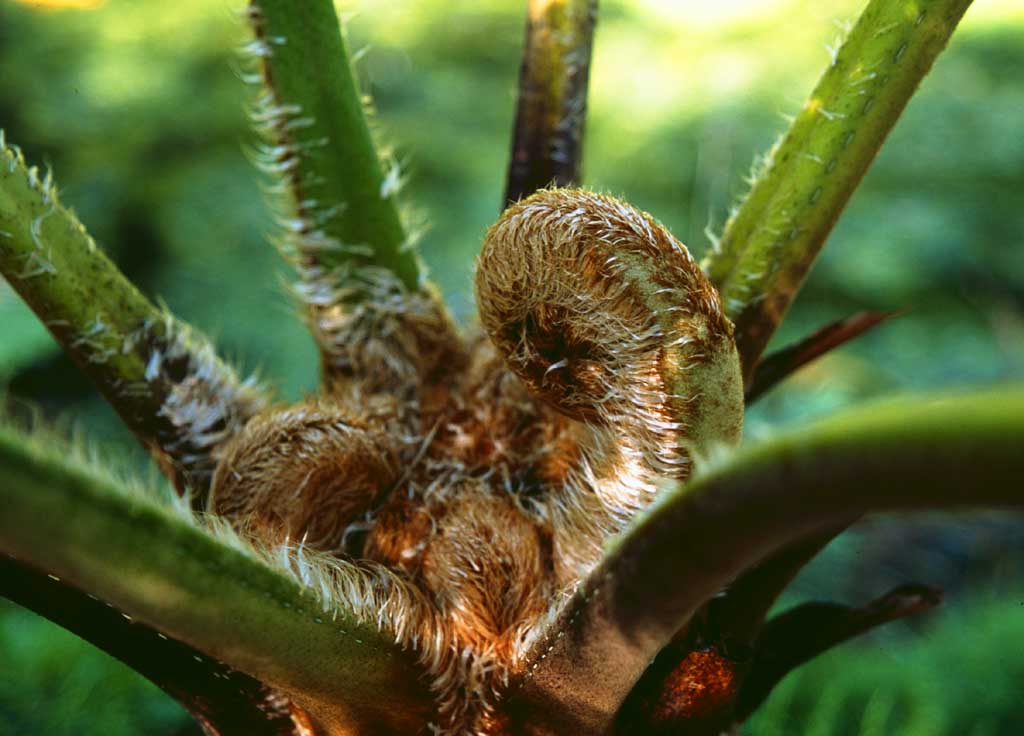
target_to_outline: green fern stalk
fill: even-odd
[[[290,210],[284,223],[289,239],[297,251],[294,255],[302,265],[330,271],[352,265],[378,266],[389,270],[407,290],[416,291],[421,287],[422,269],[403,226],[396,206],[397,168],[385,171],[373,141],[347,47],[333,3],[328,0],[252,0],[247,13],[255,38],[246,50],[259,61],[261,91],[253,116],[271,143],[263,152],[264,167],[281,179]]]
[[[839,215],[910,98],[942,49],[970,4],[970,0],[871,0],[787,132],[766,156],[745,199],[729,220],[720,241],[703,266],[719,289],[730,317],[735,323],[738,344],[748,380],[757,361],[788,308]]]

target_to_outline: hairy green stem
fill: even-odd
[[[411,733],[422,727],[430,713],[430,700],[419,684],[413,654],[401,650],[392,638],[346,608],[346,601],[333,600],[329,607],[309,589],[239,547],[220,540],[183,515],[176,515],[144,494],[125,489],[113,480],[76,465],[59,447],[0,429],[0,551],[43,569],[113,605],[132,618],[289,695],[337,734],[344,727],[366,728],[375,733]]]
[[[579,184],[590,60],[598,0],[529,0],[526,33],[519,84],[519,92],[505,195],[506,206],[546,186],[573,186]]]
[[[745,199],[727,223],[720,242],[704,267],[721,294],[730,318],[735,322],[737,339],[748,380],[759,357],[782,318],[839,215],[910,98],[942,49],[969,5],[971,0],[871,0],[787,132],[768,154]]]
[[[1024,388],[954,398],[913,398],[839,415],[742,451],[665,494],[611,545],[604,560],[579,589],[546,640],[536,644],[534,662],[521,684],[514,709],[551,726],[554,733],[571,727],[588,734],[606,732],[620,705],[649,662],[702,605],[738,575],[788,543],[867,511],[1023,505],[1024,497],[1019,480],[1024,470]]]
[[[7,146],[0,135],[0,270],[84,373],[88,375],[138,438],[154,455],[179,489],[190,487],[200,501],[213,471],[215,446],[265,405],[263,394],[251,382],[240,382],[233,369],[217,358],[209,342],[153,304],[105,257],[73,213],[60,203],[49,175],[42,179],[35,167],[29,168],[16,148]]]
[[[264,166],[282,179],[291,211],[285,224],[300,265],[328,272],[351,265],[378,266],[388,270],[411,292],[420,289],[421,266],[404,230],[396,204],[397,169],[385,172],[371,135],[345,39],[332,0],[252,0],[247,13],[256,39],[247,48],[258,59],[263,87],[254,115],[271,142],[265,153]]]
[[[320,349],[323,386],[330,393],[357,381],[363,389],[409,395],[445,379],[450,368],[462,360],[458,335],[436,290],[427,282],[412,239],[402,225],[395,199],[401,177],[396,163],[383,166],[373,140],[344,37],[332,0],[251,0],[247,13],[255,38],[247,50],[258,60],[260,89],[253,116],[269,144],[261,150],[262,167],[276,179],[284,208],[282,252],[294,263],[300,276],[295,291],[305,308],[307,323]]]

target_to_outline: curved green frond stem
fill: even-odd
[[[529,0],[517,106],[505,197],[506,207],[542,188],[551,186],[564,187],[579,185],[590,62],[598,0]]]
[[[782,592],[805,565],[856,519],[852,518],[846,522],[781,549],[751,570],[744,573],[721,594],[710,601],[696,618],[705,624],[704,641],[725,656],[741,656],[750,651],[771,607]],[[786,378],[823,355],[843,345],[901,313],[897,311],[865,311],[825,326],[793,344],[774,352],[758,362],[751,382],[745,393],[745,401],[748,406]]]
[[[347,46],[332,0],[252,0],[246,13],[256,39],[246,49],[258,61],[263,88],[253,115],[271,141],[264,153],[264,168],[280,179],[290,210],[285,226],[300,265],[328,272],[351,266],[377,266],[389,270],[410,292],[420,289],[421,267],[404,230],[396,204],[397,168],[385,172],[370,131]]]
[[[726,224],[721,240],[704,265],[713,283],[718,287],[729,315],[736,325],[737,341],[748,380],[759,357],[782,318],[845,205],[910,98],[942,49],[969,5],[971,0],[871,0],[792,124],[756,170],[750,191]]]
[[[131,667],[165,691],[206,727],[208,733],[218,736],[300,736],[288,710],[263,684],[214,660],[204,657],[198,651],[122,614],[101,601],[65,584],[55,576],[41,572],[10,557],[0,556],[0,595],[51,620]]]
[[[833,603],[813,602],[800,605],[771,619],[765,627],[759,642],[750,673],[743,683],[734,715],[736,721],[745,720],[787,674],[811,659],[851,639],[887,623],[931,610],[942,602],[942,593],[937,589],[921,585],[911,584],[898,587],[863,607],[850,607]]]
[[[758,362],[745,393],[745,400],[747,407],[786,378],[823,355],[853,340],[887,320],[901,313],[898,311],[866,311],[853,315],[849,318],[828,324],[795,343],[770,354]]]
[[[220,360],[205,339],[152,303],[104,255],[74,215],[61,204],[49,175],[41,179],[37,168],[27,166],[19,150],[5,144],[0,133],[0,270],[84,373],[88,375],[132,431],[152,453],[179,489],[192,488],[199,503],[208,485],[215,463],[212,454],[217,444],[265,405],[263,394],[251,381],[240,381],[233,369]]]
[[[151,498],[71,462],[62,451],[6,429],[0,432],[0,551],[61,578],[66,583],[93,595],[147,626],[281,692],[311,714],[322,734],[346,733],[346,727],[376,733],[412,733],[423,727],[431,712],[430,698],[419,682],[414,653],[404,651],[373,622],[357,616],[347,600],[327,599],[271,566],[234,537],[200,528],[187,509],[176,513]]]
[[[800,570],[856,519],[852,518],[847,522],[783,548],[733,582],[726,591],[712,599],[695,618],[701,623],[701,630],[683,632],[690,642],[699,637],[704,645],[711,646],[722,655],[742,659],[745,653],[749,653],[771,606]],[[814,360],[858,337],[901,312],[896,311],[880,312],[866,311],[827,325],[795,343],[769,355],[759,362],[745,394],[745,401],[748,406],[790,375]],[[689,650],[684,648],[682,656]]]
[[[911,398],[839,415],[741,451],[698,474],[684,485],[670,489],[609,546],[604,559],[582,585],[543,639],[535,645],[533,661],[519,685],[511,709],[551,728],[547,732],[607,733],[621,704],[653,658],[708,600],[740,575],[786,545],[869,511],[1024,505],[1020,479],[1024,469],[1024,389],[1016,388],[970,396]]]

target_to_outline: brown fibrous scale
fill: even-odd
[[[323,297],[335,312],[317,317],[332,340],[357,337],[351,344],[336,343],[339,363],[324,395],[258,415],[223,446],[210,497],[210,510],[269,544],[304,545],[345,563],[331,574],[372,576],[375,585],[391,586],[390,611],[356,610],[418,650],[439,705],[435,727],[444,734],[502,734],[501,693],[532,665],[528,658],[581,581],[597,562],[604,544],[653,500],[664,478],[685,480],[703,457],[738,441],[742,418],[742,384],[731,330],[715,292],[685,248],[653,218],[614,198],[579,190],[544,190],[510,207],[486,235],[475,280],[484,334],[455,345],[443,317],[432,324],[417,296],[388,287],[385,304],[352,305],[348,299]]]

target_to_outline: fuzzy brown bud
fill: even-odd
[[[286,538],[325,550],[339,550],[346,525],[368,510],[372,504],[395,480],[397,453],[386,430],[343,406],[321,399],[258,415],[229,443],[214,475],[209,510],[232,521],[233,525],[258,533],[265,539],[282,541]]]

